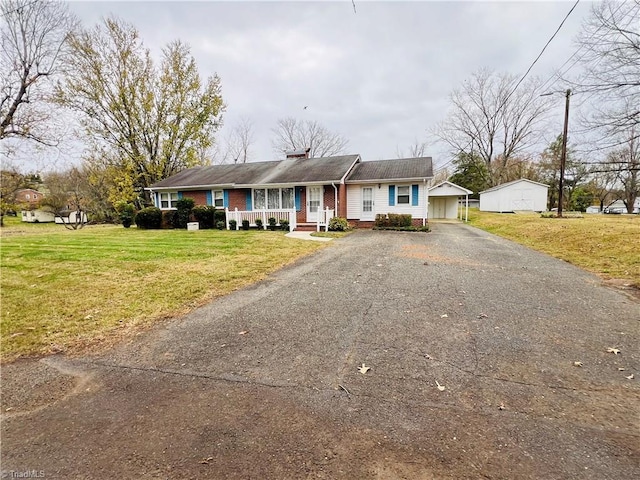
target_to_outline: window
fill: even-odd
[[[295,204],[294,189],[289,187],[290,188],[280,188],[258,189],[253,189],[253,209],[258,210],[271,209],[269,210],[289,209],[293,209]]]
[[[160,209],[169,209],[176,208],[175,204],[178,200],[178,192],[171,192],[167,193],[160,193]]]
[[[281,205],[283,209],[291,209],[295,208],[294,193],[294,188],[281,188],[282,196],[282,203]]]
[[[224,194],[222,190],[216,190],[214,191],[213,192],[213,205],[216,207],[224,207]]]
[[[410,186],[398,186],[397,189],[397,204],[407,204],[407,206],[410,202]]]

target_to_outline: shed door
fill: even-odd
[[[373,191],[373,187],[362,187],[362,203],[361,220],[366,221],[370,221],[374,220],[374,206]]]

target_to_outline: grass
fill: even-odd
[[[469,209],[469,224],[561,259],[599,275],[606,279],[621,279],[640,289],[640,215],[591,215],[585,214],[583,218],[542,218],[537,214],[498,214]]]
[[[125,229],[120,226],[90,226],[78,231],[70,231],[59,225],[43,224],[39,225],[23,224],[19,220],[8,218],[2,231],[0,261],[1,269],[1,357],[4,362],[18,357],[62,351],[73,352],[99,344],[109,344],[121,337],[135,332],[160,319],[182,314],[214,298],[264,278],[271,272],[322,247],[319,243],[286,238],[284,232],[203,230],[191,232],[183,230],[151,230]]]

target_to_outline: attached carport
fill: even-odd
[[[472,191],[448,181],[445,181],[429,188],[429,204],[428,219],[458,219],[468,221],[468,196],[473,193]],[[465,207],[464,211],[457,209],[461,199],[464,200]]]

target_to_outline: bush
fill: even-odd
[[[162,212],[159,208],[155,207],[148,207],[141,210],[136,214],[135,218],[135,222],[138,228],[145,229],[160,229],[162,225],[163,216]]]
[[[277,219],[274,217],[269,217],[268,221],[269,227],[268,227],[271,231],[275,231],[277,227]]]
[[[279,222],[280,226],[282,230],[287,231],[289,230],[289,220],[287,219],[280,219]]]
[[[390,213],[385,215],[381,214],[376,215],[375,223],[375,227],[412,227],[412,216],[409,214],[396,214]]]
[[[348,222],[346,218],[340,217],[334,217],[329,220],[328,230],[331,231],[344,231],[348,230]]]
[[[217,227],[218,222],[222,221],[226,226],[226,215],[225,210],[221,209],[216,209],[214,215],[214,222]]]
[[[168,229],[174,228],[175,223],[176,211],[174,210],[164,210],[166,211],[162,211],[162,217],[161,228]]]
[[[226,227],[226,222],[221,221],[217,221],[219,222],[216,222],[216,228],[219,230],[224,230]]]
[[[249,230],[250,226],[250,221],[247,219],[243,219],[242,222],[242,229],[245,230]]]
[[[390,227],[382,227],[374,226],[372,230],[388,230],[397,231],[420,232],[431,232],[429,225],[419,226],[418,227],[414,226]]]
[[[119,219],[124,227],[125,228],[129,228],[132,224],[134,220],[135,214],[135,208],[133,204],[122,201],[117,204],[115,208],[119,216]]]
[[[258,218],[255,221],[256,226],[260,229],[262,228],[263,224],[262,219]]]
[[[214,228],[215,222],[215,216],[216,210],[214,206],[200,205],[193,207],[192,212],[194,218],[199,224],[199,229],[210,229]]]
[[[191,218],[191,212],[194,207],[195,201],[191,198],[186,197],[179,199],[176,203],[176,214],[174,218],[174,227],[176,228],[187,229],[187,224]]]
[[[232,219],[232,220],[229,221],[229,225],[231,230],[236,230],[237,228],[237,221]]]

